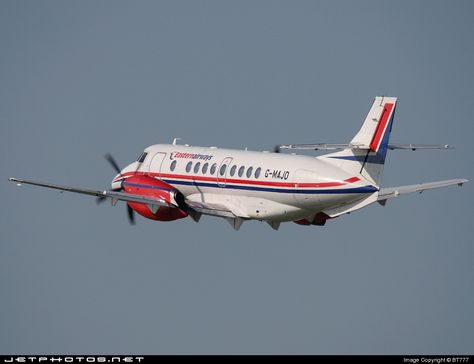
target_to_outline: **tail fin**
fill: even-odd
[[[336,165],[340,168],[355,175],[360,175],[372,183],[378,186],[380,182],[388,146],[395,110],[397,98],[393,97],[388,97],[378,96],[375,99],[360,130],[351,141],[351,144],[359,147],[361,149],[345,149],[342,151],[322,156],[321,158],[330,163]]]

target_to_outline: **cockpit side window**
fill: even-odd
[[[138,157],[137,162],[141,163],[145,160],[148,153],[144,152],[139,156],[139,159]]]

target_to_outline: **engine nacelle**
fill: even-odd
[[[332,218],[326,214],[322,212],[318,212],[314,217],[312,220],[304,219],[293,221],[297,224],[302,225],[313,225],[324,226],[327,220]]]
[[[126,202],[137,213],[149,219],[160,221],[170,221],[186,217],[189,215],[179,207],[184,207],[184,196],[172,186],[160,180],[147,176],[139,175],[141,176],[133,176],[123,180],[122,183],[122,188],[123,192],[138,195],[158,198],[163,200],[167,203],[171,205],[170,207],[160,206],[154,213],[147,204],[133,202]]]

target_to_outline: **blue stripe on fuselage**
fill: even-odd
[[[329,190],[329,189],[322,190],[322,189],[315,190],[303,189],[283,189],[264,187],[251,186],[247,186],[227,184],[224,186],[220,186],[214,183],[208,183],[193,181],[188,181],[174,180],[164,179],[163,181],[170,184],[193,186],[202,187],[219,188],[223,188],[254,191],[265,192],[287,193],[306,194],[343,194],[366,193],[372,193],[378,191],[377,187],[371,186],[366,186],[353,188],[333,189]]]

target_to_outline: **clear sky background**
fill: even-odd
[[[163,224],[139,218],[136,226],[128,225],[124,204],[97,206],[93,198],[26,186],[19,188],[6,180],[12,176],[93,188],[109,188],[114,172],[102,156],[110,151],[123,167],[136,158],[146,146],[180,137],[188,144],[265,150],[277,143],[348,142],[359,128],[375,95],[399,96],[391,141],[402,143],[450,143],[458,148],[451,151],[389,152],[382,185],[391,186],[453,178],[473,178],[474,1],[11,1],[0,1],[0,189],[2,205],[0,224],[0,353],[282,353],[321,354],[474,353],[473,183],[390,200],[386,207],[376,205],[326,223],[325,227],[284,224],[277,233],[264,223],[248,222],[236,233],[224,219],[205,217],[197,224],[188,219]]]

